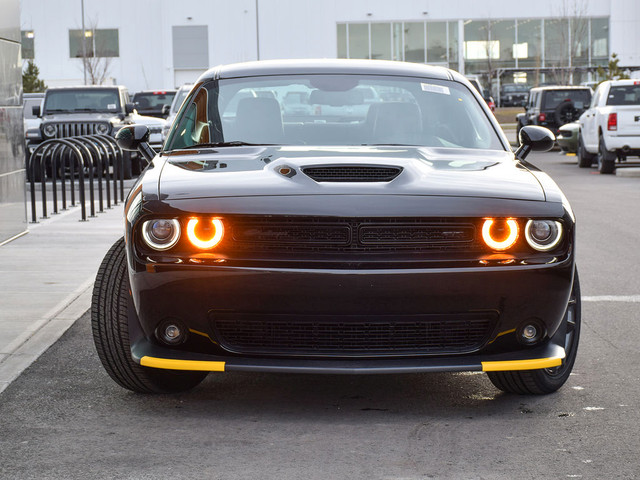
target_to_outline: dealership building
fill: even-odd
[[[447,66],[466,74],[477,74],[494,83],[581,83],[595,80],[597,66],[608,64],[611,54],[617,54],[621,66],[633,71],[640,66],[640,2],[636,0],[539,0],[535,2],[514,2],[510,0],[396,0],[232,0],[109,0],[21,0],[22,57],[33,59],[48,86],[83,84],[93,80],[126,85],[132,91],[171,88],[194,80],[209,67],[224,63],[286,58],[365,58],[399,60]]]

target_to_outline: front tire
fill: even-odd
[[[114,381],[125,388],[140,393],[173,393],[188,390],[198,385],[206,376],[208,372],[186,372],[143,367],[132,360],[129,333],[129,316],[136,316],[129,290],[129,281],[124,240],[120,238],[111,248],[106,255],[99,269],[94,286],[91,311],[92,328],[95,347],[104,368]]]
[[[578,274],[576,269],[571,294],[563,322],[559,328],[565,328],[565,350],[566,356],[561,365],[557,367],[535,370],[492,372],[487,372],[489,378],[496,388],[509,393],[524,395],[541,395],[555,392],[566,382],[569,377],[575,362],[579,341],[581,321],[581,309],[580,290]]]

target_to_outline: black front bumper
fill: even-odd
[[[559,365],[564,357],[562,320],[568,304],[573,278],[573,260],[569,257],[555,264],[431,269],[338,270],[240,267],[201,265],[149,265],[130,274],[136,314],[130,329],[133,358],[143,366],[183,370],[304,372],[309,373],[390,373],[433,371],[479,371],[548,368]],[[247,317],[267,319],[272,316],[287,314],[305,321],[319,317],[334,318],[347,324],[352,319],[388,317],[399,321],[419,315],[440,315],[444,318],[477,315],[480,311],[496,317],[486,335],[474,348],[463,350],[404,351],[383,353],[295,351],[256,351],[229,348],[216,330],[212,318],[218,315],[241,319]],[[191,340],[177,347],[163,346],[154,333],[161,323],[175,318],[188,328]],[[517,338],[518,329],[525,323],[534,321],[547,331],[542,341],[534,347],[522,345]]]

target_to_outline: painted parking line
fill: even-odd
[[[600,296],[581,296],[582,301],[587,302],[617,302],[636,303],[640,303],[640,295],[604,295]]]

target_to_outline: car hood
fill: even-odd
[[[59,113],[46,115],[42,118],[43,122],[94,122],[101,121],[110,122],[115,120],[119,121],[117,114],[113,113],[82,112],[81,112],[76,113],[64,113],[66,114]]]
[[[536,176],[514,159],[513,153],[500,151],[413,147],[329,147],[279,146],[275,147],[228,147],[216,149],[186,150],[164,153],[154,161],[154,166],[162,169],[158,184],[160,200],[173,200],[213,197],[235,197],[303,195],[403,195],[499,198],[522,200],[545,201],[545,193]],[[317,182],[303,172],[306,167],[327,165],[338,166],[354,165],[385,166],[400,167],[403,171],[389,182]]]

